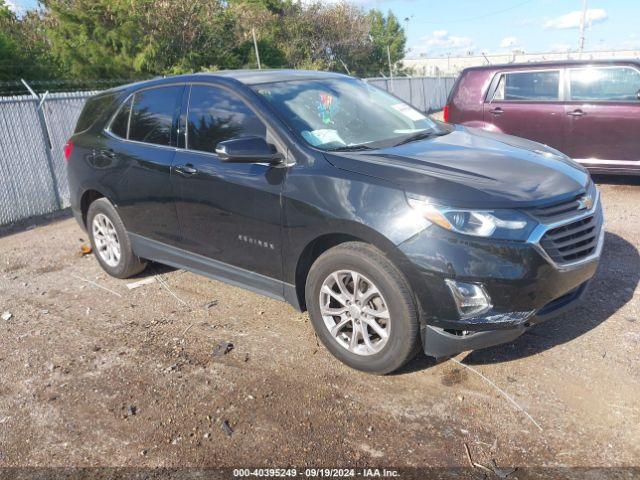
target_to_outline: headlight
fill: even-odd
[[[526,240],[537,224],[532,218],[520,212],[509,210],[472,210],[436,205],[423,198],[408,197],[408,201],[411,207],[418,211],[427,220],[445,229],[466,235],[511,240]]]

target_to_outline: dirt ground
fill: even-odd
[[[336,361],[317,343],[307,316],[282,303],[186,272],[154,265],[133,281],[107,277],[91,254],[82,258],[78,251],[87,238],[71,218],[58,219],[46,225],[0,236],[0,312],[11,312],[12,318],[0,320],[0,466],[147,466],[151,467],[252,466],[467,466],[466,442],[474,461],[487,465],[493,458],[500,466],[638,466],[640,455],[640,255],[640,182],[614,178],[601,186],[606,213],[606,238],[602,262],[585,304],[576,311],[535,327],[512,344],[469,353],[438,363],[422,356],[396,375],[379,377],[356,372]],[[212,355],[219,342],[232,342],[232,351]],[[130,290],[126,284],[144,279],[152,282]]]

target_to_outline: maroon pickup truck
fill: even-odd
[[[582,164],[593,173],[640,174],[640,60],[622,61],[573,61],[496,65],[468,68],[462,72],[450,94],[444,112],[445,121],[518,136],[546,144],[566,154]]]

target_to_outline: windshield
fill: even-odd
[[[389,94],[360,80],[349,78],[330,79],[282,82],[256,85],[253,87],[277,112],[283,120],[309,144],[319,149],[328,150],[378,148],[398,144],[408,139],[437,131],[435,123],[417,110]]]

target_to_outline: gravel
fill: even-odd
[[[437,363],[422,355],[395,376],[377,377],[350,370],[318,346],[307,316],[280,302],[186,272],[156,265],[135,280],[162,275],[161,279],[128,290],[126,280],[113,279],[102,272],[92,255],[78,256],[81,233],[75,221],[63,218],[27,231],[0,231],[0,305],[3,312],[11,312],[13,320],[0,323],[0,466],[289,466],[468,466],[464,445],[471,449],[474,462],[506,470],[514,466],[635,466],[640,458],[640,296],[638,285],[640,274],[640,186],[627,179],[611,179],[601,185],[607,218],[604,256],[584,305],[573,312],[537,326],[511,344],[459,355],[455,358],[477,370],[503,390],[542,426],[541,432],[516,407],[482,378],[449,360]],[[224,342],[234,344],[232,353],[213,357],[211,348]]]

